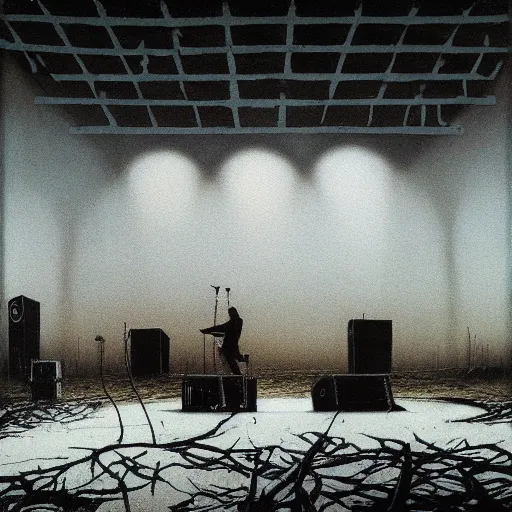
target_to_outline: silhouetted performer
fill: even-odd
[[[242,375],[237,361],[243,361],[244,359],[239,350],[238,342],[242,331],[243,321],[239,315],[235,307],[229,307],[228,312],[230,319],[228,322],[208,328],[199,330],[204,334],[224,333],[224,338],[220,351],[230,368],[233,374],[238,375]]]

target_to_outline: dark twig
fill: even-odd
[[[150,418],[144,403],[139,394],[134,382],[129,362],[128,347],[128,337],[126,331],[126,324],[125,322],[124,335],[124,344],[125,364],[126,370],[129,378],[130,384],[143,410],[150,428],[153,442],[154,445],[156,445],[156,438],[153,426]]]
[[[100,345],[100,370],[102,386],[104,392],[107,397],[114,407],[118,418],[118,422],[120,427],[120,434],[117,443],[121,444],[124,436],[124,427],[118,406],[110,394],[107,390],[105,383],[104,372],[104,345],[105,341],[103,337],[98,335],[94,340],[99,341]]]

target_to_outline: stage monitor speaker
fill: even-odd
[[[53,400],[61,398],[61,385],[62,373],[60,361],[44,360],[32,360],[31,365],[30,382],[33,401],[42,400]]]
[[[9,323],[9,377],[13,379],[19,379],[24,380],[29,378],[31,369],[31,359],[39,359],[40,355],[40,303],[22,295],[11,299],[8,303]]]
[[[348,322],[348,372],[352,374],[378,374],[391,373],[392,363],[392,320],[375,320],[353,319]]]
[[[313,384],[312,391],[313,407],[315,411],[392,411],[395,405],[393,399],[389,375],[385,374],[374,374],[372,375],[334,375],[321,377]]]
[[[170,344],[169,336],[161,329],[157,328],[149,329],[132,329],[130,338],[131,342],[130,352],[131,370],[133,376],[142,376],[169,373],[169,366]]]
[[[182,410],[188,412],[257,412],[257,379],[253,377],[249,377],[236,375],[196,375],[190,376],[182,380]]]

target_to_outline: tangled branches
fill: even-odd
[[[62,510],[94,510],[104,501],[120,500],[127,512],[132,510],[134,497],[139,493],[158,502],[158,509],[177,512],[202,511],[267,512],[280,510],[303,511],[345,510],[414,511],[483,510],[504,511],[512,509],[512,454],[496,444],[490,443],[471,446],[464,440],[455,440],[442,447],[415,436],[411,442],[367,436],[369,446],[360,446],[342,437],[329,435],[335,416],[326,431],[297,434],[287,443],[257,446],[249,440],[236,436],[240,431],[231,429],[232,440],[224,427],[233,415],[225,418],[210,430],[192,438],[164,443],[147,443],[115,444],[89,450],[84,457],[58,465],[22,472],[18,475],[0,476],[0,510],[19,510],[35,503],[59,505],[65,498],[70,504]]]
[[[248,484],[229,488],[217,486],[197,490],[187,499],[169,508],[174,512],[229,510],[241,512],[255,512],[281,510],[304,511],[343,510],[373,510],[404,511],[449,510],[453,507],[463,507],[457,510],[475,510],[474,505],[478,504],[478,510],[509,510],[512,506],[512,454],[494,444],[471,446],[465,441],[453,442],[445,449],[414,436],[419,449],[412,450],[410,444],[400,440],[371,437],[379,446],[375,448],[363,448],[343,439],[316,432],[297,436],[305,446],[299,449],[286,449],[281,446],[269,446],[246,451],[244,458],[253,464]],[[230,470],[226,460],[225,469]]]
[[[103,502],[123,499],[126,512],[131,510],[129,494],[150,487],[152,495],[158,483],[173,487],[170,481],[162,475],[177,465],[173,462],[162,465],[161,460],[166,460],[166,452],[179,454],[182,450],[202,448],[201,441],[214,439],[219,436],[219,431],[229,417],[221,421],[212,429],[198,436],[184,440],[156,445],[151,443],[112,444],[96,449],[78,448],[90,451],[88,455],[75,460],[45,468],[40,467],[14,475],[0,475],[0,511],[22,510],[26,507],[35,505],[44,506],[49,510],[59,510],[51,507],[56,506],[64,510],[94,510]],[[211,445],[210,450],[220,451]]]
[[[34,428],[44,423],[50,423],[57,422],[64,424],[79,421],[85,419],[99,407],[102,402],[73,401],[75,402],[36,402],[24,403],[6,407],[3,411],[0,411],[0,440],[10,437],[15,436]]]
[[[452,422],[483,423],[489,424],[508,423],[512,423],[512,401],[501,402],[482,400],[458,399],[452,399],[449,401],[456,402],[485,409],[485,412],[469,418],[464,419],[452,420]]]

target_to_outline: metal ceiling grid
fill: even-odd
[[[216,15],[180,17],[171,14],[168,4],[161,0],[157,17],[154,10],[138,17],[109,15],[103,4],[93,0],[95,12],[56,14],[38,0],[39,13],[10,12],[5,8],[0,16],[0,48],[24,54],[40,83],[56,95],[37,97],[35,102],[92,110],[94,123],[70,128],[73,134],[340,133],[461,134],[463,127],[449,124],[454,111],[466,105],[493,105],[497,98],[484,92],[488,84],[495,80],[510,49],[508,39],[510,16],[506,9],[485,11],[486,2],[476,1],[455,14],[422,13],[421,5],[413,4],[405,10],[376,15],[364,11],[371,1],[355,3],[352,13],[339,16],[300,14],[293,0],[282,15],[238,15],[224,1]]]

